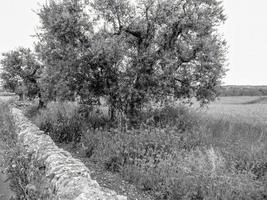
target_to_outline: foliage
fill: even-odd
[[[38,105],[33,104],[27,107],[26,108],[24,113],[26,117],[30,118],[30,119],[37,116],[40,112],[39,111]]]
[[[12,117],[10,114],[8,106],[8,104],[1,102],[0,103],[0,129],[1,133],[0,136],[1,141],[3,141],[7,146],[12,147],[16,144],[14,142],[16,138],[15,129],[15,128]]]
[[[80,109],[80,116],[90,120],[83,122],[85,126],[82,133],[80,142],[86,156],[93,161],[100,163],[108,170],[119,173],[127,180],[133,183],[140,189],[152,192],[159,199],[265,199],[267,194],[265,190],[267,182],[266,177],[267,143],[266,126],[258,124],[252,124],[224,119],[217,119],[201,115],[183,106],[172,107],[170,106],[148,110],[143,114],[143,122],[138,129],[126,130],[119,127],[104,129],[105,126],[93,126],[92,124],[101,124],[101,112],[87,108]],[[71,104],[65,107],[64,116],[72,116],[76,108]],[[62,109],[57,103],[46,115],[52,117],[57,109]],[[91,125],[86,126],[90,121],[94,121]],[[44,120],[37,115],[36,119]],[[56,121],[54,117],[51,121]]]
[[[18,48],[18,49],[3,54],[3,60],[2,58],[1,63],[3,70],[2,74],[1,72],[1,77],[3,81],[3,88],[22,96],[24,94],[30,98],[34,98],[39,94],[40,90],[37,79],[38,79],[40,72],[41,65],[40,65],[35,56],[30,49],[24,48]]]
[[[114,101],[115,105],[131,116],[130,120],[135,116],[144,103],[152,99],[156,99],[162,102],[166,97],[173,96],[175,99],[196,97],[200,102],[205,103],[213,99],[216,95],[216,87],[219,83],[220,79],[224,73],[223,65],[224,61],[224,48],[225,42],[221,40],[216,31],[216,26],[223,22],[225,18],[223,14],[223,10],[219,2],[213,0],[211,1],[153,1],[147,0],[143,1],[139,1],[135,4],[125,0],[117,1],[110,0],[100,1],[96,0],[92,5],[95,9],[101,20],[105,19],[105,25],[104,29],[109,35],[109,39],[119,42],[124,54],[122,62],[117,68],[120,73],[120,77],[114,91],[116,93]]]
[[[183,131],[181,132],[193,130],[198,124],[199,126],[199,117],[200,113],[197,113],[195,109],[194,111],[193,109],[181,104],[182,105],[175,105],[177,106],[167,104],[167,105],[156,108],[150,108],[145,111],[142,112],[142,118],[141,116],[142,123],[150,126],[161,127],[161,128],[168,127],[176,127],[178,131]]]
[[[111,0],[101,1],[95,0],[86,7],[82,1],[75,0],[56,1],[52,0],[41,7],[38,13],[41,20],[41,30],[37,35],[39,39],[36,49],[40,59],[44,64],[41,82],[44,95],[49,101],[58,98],[66,100],[72,100],[78,96],[82,102],[91,105],[99,102],[100,97],[106,96],[110,110],[110,117],[113,118],[115,109],[125,114],[132,124],[140,112],[143,105],[152,99],[162,101],[171,96],[176,99],[196,97],[201,103],[206,103],[215,98],[217,88],[224,73],[224,63],[225,43],[217,33],[216,28],[225,18],[221,4],[215,0],[209,1],[171,1],[167,0],[161,1],[139,1],[135,4],[125,0],[115,1]],[[88,13],[92,14],[99,17],[90,17]]]
[[[185,131],[177,129],[172,120],[173,113],[171,111],[169,117],[166,116],[169,112],[163,112],[165,117],[164,122],[173,126],[159,126],[158,128],[151,126],[144,126],[139,129],[129,130],[122,133],[120,129],[102,130],[88,130],[83,136],[82,142],[87,155],[92,160],[100,162],[109,170],[120,173],[125,179],[133,183],[142,190],[151,191],[159,199],[262,199],[266,198],[266,188],[267,184],[266,175],[266,160],[267,140],[264,126],[239,123],[233,121],[223,120],[219,120],[194,114],[193,112],[185,114],[183,108],[173,110],[180,111],[185,118],[185,123],[191,113],[193,118],[199,117],[193,127],[189,120],[189,125]],[[165,110],[172,110],[169,108]]]
[[[116,112],[121,113],[130,125],[136,125],[141,111],[145,104],[151,101],[158,101],[163,102],[170,98],[174,100],[181,99],[191,99],[195,97],[201,104],[208,103],[216,97],[218,85],[225,72],[224,66],[225,42],[217,32],[217,27],[226,20],[221,3],[216,0],[204,1],[194,0],[190,1],[182,0],[171,1],[167,0],[161,1],[141,0],[134,2],[123,0],[116,1],[112,0],[101,1],[97,0],[92,1],[87,5],[81,0],[50,0],[41,6],[37,13],[40,18],[41,25],[37,34],[38,41],[35,48],[40,63],[30,51],[22,48],[6,54],[2,62],[7,72],[2,75],[6,82],[5,86],[21,95],[27,90],[27,94],[30,98],[39,95],[41,108],[45,103],[42,101],[61,100],[75,100],[88,105],[94,105],[99,104],[101,98],[106,98],[109,108],[109,113],[111,120],[115,119]]]
[[[79,143],[84,132],[88,129],[93,129],[91,130],[110,128],[111,126],[115,126],[114,123],[111,124],[107,116],[100,109],[85,105],[79,105],[75,103],[71,102],[51,102],[47,104],[46,108],[40,109],[34,104],[27,108],[26,107],[25,114],[26,116],[32,119],[33,122],[42,130],[49,135],[50,135],[53,140],[60,143],[64,142],[68,143],[73,142],[75,144]]]
[[[266,96],[267,94],[267,88],[264,86],[222,86],[220,89],[220,96]]]
[[[49,187],[49,183],[45,177],[44,164],[34,161],[31,154],[30,154],[24,150],[20,146],[16,146],[9,154],[9,158],[6,158],[8,162],[8,166],[6,170],[11,189],[16,193],[16,200],[49,200],[54,197],[53,190]]]
[[[50,1],[41,6],[40,10],[37,12],[40,18],[41,24],[41,29],[37,36],[38,36],[39,40],[36,46],[36,50],[39,57],[45,65],[43,69],[42,78],[41,77],[42,90],[44,97],[48,100],[54,100],[57,98],[68,100],[73,99],[77,93],[81,95],[80,89],[87,93],[91,92],[82,90],[85,86],[83,82],[84,76],[84,69],[87,64],[87,60],[91,58],[91,54],[89,50],[87,50],[90,46],[90,37],[88,36],[92,31],[88,16],[83,10],[79,0],[66,0],[64,1]],[[90,70],[88,67],[88,74]]]
[[[46,200],[53,199],[52,189],[48,187],[49,184],[46,179],[44,174],[43,167],[42,163],[34,162],[30,154],[21,148],[21,145],[18,144],[15,132],[15,126],[12,118],[7,104],[1,103],[0,108],[0,127],[1,143],[4,142],[3,150],[5,151],[3,163],[6,168],[5,170],[11,190],[13,191],[16,196],[10,199],[17,200]]]
[[[57,102],[49,102],[46,108],[38,110],[38,108],[34,105],[26,110],[26,115],[32,118],[33,122],[42,130],[46,133],[51,136],[52,139],[56,142],[68,142],[66,143],[72,142],[76,143],[80,141],[81,135],[84,127],[83,120],[78,112],[78,106],[70,102],[64,102],[66,103],[61,102],[55,103]]]

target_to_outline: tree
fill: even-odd
[[[207,103],[215,98],[216,94],[216,90],[225,71],[224,66],[225,56],[225,41],[221,39],[217,31],[216,27],[225,21],[221,2],[214,0],[164,0],[160,1],[146,0],[140,0],[135,3],[131,1],[123,0],[95,0],[92,5],[101,20],[105,21],[103,28],[109,36],[109,40],[115,40],[123,49],[124,56],[120,57],[124,60],[117,61],[123,64],[117,69],[120,73],[118,80],[118,87],[114,90],[117,101],[124,102],[124,110],[131,118],[136,115],[144,103],[152,99],[162,100],[170,96],[176,99],[190,99],[194,97],[203,104]]]
[[[55,1],[51,0],[40,8],[38,12],[41,22],[40,32],[37,35],[39,40],[36,46],[36,51],[40,60],[44,63],[44,67],[41,81],[43,88],[43,93],[47,100],[61,99],[65,100],[67,99],[72,100],[75,96],[81,90],[82,84],[80,75],[82,66],[86,59],[91,54],[87,50],[90,44],[89,36],[92,30],[88,17],[83,11],[81,1],[77,0],[73,0]]]
[[[51,85],[55,86],[59,92],[54,92],[52,86],[49,93],[53,96],[59,96],[66,100],[79,95],[84,102],[90,104],[97,102],[102,95],[107,97],[111,110],[117,109],[123,112],[131,119],[138,115],[143,105],[152,100],[164,101],[168,98],[177,99],[190,99],[195,98],[203,104],[212,100],[216,97],[218,85],[225,72],[224,68],[226,45],[218,33],[216,27],[225,21],[221,2],[214,0],[163,0],[159,1],[147,0],[132,1],[122,0],[95,0],[86,7],[80,0],[67,0],[59,1],[51,0],[48,4],[44,5],[38,13],[40,17],[42,26],[38,44],[36,48],[40,58],[45,65],[44,72],[44,80]],[[90,11],[86,12],[87,7]]]
[[[15,76],[13,76],[9,73],[5,72],[3,72],[2,71],[1,76],[3,87],[4,89],[12,92],[15,92],[19,85],[19,78]]]
[[[44,105],[43,104],[40,92],[40,88],[38,84],[38,79],[40,74],[41,64],[37,60],[35,56],[30,49],[26,48],[18,48],[17,50],[13,50],[3,54],[3,58],[1,61],[3,71],[1,75],[4,85],[3,83],[5,89],[9,89],[13,92],[16,92],[21,98],[23,93],[28,97],[31,98],[38,96],[40,100],[40,106]]]
[[[115,96],[114,92],[111,92],[119,77],[116,66],[122,59],[123,54],[122,49],[117,41],[110,37],[106,31],[102,30],[95,33],[93,29],[93,20],[91,20],[84,10],[84,6],[81,1],[75,0],[55,1],[51,0],[49,3],[42,6],[38,13],[41,20],[41,28],[38,34],[39,41],[36,46],[36,50],[45,67],[44,67],[41,81],[45,95],[48,100],[59,98],[64,100],[69,99],[73,99],[78,95],[83,103],[91,105],[99,102],[99,98],[103,96]]]

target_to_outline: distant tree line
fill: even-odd
[[[267,86],[224,86],[220,88],[220,96],[267,96]]]
[[[225,21],[221,2],[214,0],[205,1],[193,0],[164,0],[160,1],[148,0],[133,1],[121,0],[95,0],[86,3],[80,0],[51,0],[46,3],[36,12],[40,18],[41,25],[36,35],[38,41],[35,45],[34,51],[25,48],[21,48],[4,53],[1,63],[3,70],[2,77],[4,84],[4,88],[23,96],[30,98],[39,97],[40,107],[45,106],[48,101],[59,100],[79,100],[81,104],[92,105],[98,104],[101,97],[106,98],[110,111],[110,117],[113,118],[114,110],[119,110],[130,118],[137,116],[144,104],[152,100],[163,102],[172,97],[172,99],[190,99],[194,97],[199,101],[204,104],[214,100],[218,93],[217,89],[225,73],[224,64],[225,60],[226,44],[217,31],[217,27]]]

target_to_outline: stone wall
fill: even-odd
[[[40,131],[38,127],[33,124],[24,116],[20,110],[15,108],[11,108],[11,112],[14,119],[19,142],[20,142],[27,151],[33,153],[33,157],[38,161],[45,163],[45,175],[52,187],[56,192],[56,199],[63,200],[126,200],[128,199],[124,196],[117,195],[116,192],[100,187],[96,181],[91,179],[90,172],[88,168],[79,160],[72,157],[70,153],[62,149],[58,148],[49,136]]]

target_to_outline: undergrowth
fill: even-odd
[[[49,135],[55,142],[64,143],[68,143],[72,142],[76,144],[80,142],[82,134],[86,129],[91,128],[96,129],[104,126],[108,124],[108,120],[100,111],[87,106],[78,106],[77,104],[69,102],[49,102],[45,109],[39,110],[37,105],[33,105],[27,108],[25,112],[26,116],[30,118],[39,128]]]
[[[179,199],[193,200],[200,199],[243,199],[247,200],[254,199],[267,199],[267,134],[265,125],[256,125],[224,119],[216,119],[203,115],[183,106],[172,107],[170,106],[144,111],[140,117],[140,122],[137,128],[129,130],[116,126],[110,126],[105,114],[96,109],[86,109],[86,115],[82,114],[78,105],[68,103],[60,104],[55,102],[50,104],[46,110],[41,110],[33,118],[36,124],[53,136],[58,142],[61,137],[65,143],[64,134],[77,134],[73,137],[79,137],[79,141],[87,157],[103,165],[106,169],[120,174],[127,180],[143,190],[150,191],[158,199],[174,200]]]
[[[53,193],[45,177],[44,165],[42,163],[34,161],[31,154],[25,150],[17,140],[15,132],[15,126],[7,104],[3,103],[0,103],[0,139],[3,144],[4,152],[4,160],[5,172],[10,185],[10,188],[14,193],[16,195],[9,200],[50,200],[54,198]]]

